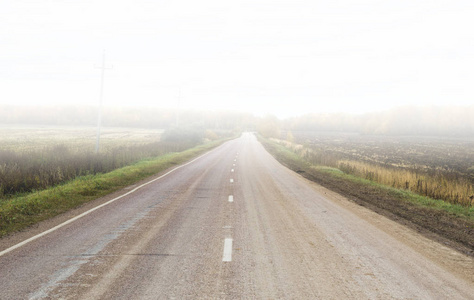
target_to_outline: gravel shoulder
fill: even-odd
[[[353,202],[365,207],[396,222],[408,227],[428,238],[450,247],[466,255],[474,256],[474,221],[454,215],[446,211],[426,207],[407,201],[398,193],[394,193],[393,190],[381,188],[377,186],[349,180],[317,169],[304,162],[289,155],[270,142],[261,140],[265,147],[279,162],[307,179],[341,195]]]

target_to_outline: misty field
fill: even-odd
[[[0,125],[0,150],[25,151],[31,150],[36,151],[43,148],[52,146],[63,145],[74,151],[95,150],[97,127],[45,126]],[[102,150],[107,151],[120,146],[127,146],[139,144],[144,144],[159,141],[163,130],[142,129],[134,128],[102,128],[101,133],[101,146]]]
[[[70,180],[76,177],[108,172],[144,159],[163,155],[167,153],[181,151],[201,143],[205,138],[214,139],[220,137],[216,133],[183,131],[177,132],[147,129],[113,128],[102,129],[100,153],[95,154],[96,129],[92,127],[65,127],[43,126],[39,127],[17,126],[1,126],[0,131],[0,198],[10,197],[22,193],[26,193],[41,190]]]
[[[336,168],[346,173],[396,188],[409,190],[421,195],[468,207],[474,206],[474,139],[468,138],[433,137],[407,136],[380,136],[338,133],[292,132],[287,139],[292,140],[293,150],[313,164]]]

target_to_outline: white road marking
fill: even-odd
[[[89,210],[60,224],[52,228],[32,237],[17,244],[0,252],[0,257],[33,241],[48,234],[57,230],[85,216],[96,210],[116,201],[135,192],[143,187],[160,179],[179,169],[192,163],[208,154],[215,149],[210,151],[186,163],[171,170],[164,174],[159,177],[149,181],[143,184],[124,194],[106,202]]]
[[[235,165],[237,164],[233,164],[233,167],[237,166]]]
[[[232,247],[233,239],[231,238],[226,238],[225,241],[224,245],[223,258],[223,262],[231,262],[232,260]]]
[[[235,181],[232,179],[230,179],[230,183],[233,183]]]
[[[234,172],[234,169],[231,169],[231,172]]]
[[[228,201],[231,202],[233,202],[233,195],[229,195]]]

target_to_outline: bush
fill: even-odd
[[[201,143],[203,139],[203,135],[202,131],[194,129],[188,128],[183,128],[175,127],[177,128],[172,128],[165,131],[162,135],[161,140],[164,142],[173,143],[185,146],[185,147],[189,147],[197,145]]]

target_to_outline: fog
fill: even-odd
[[[458,118],[456,111],[472,105],[474,74],[474,44],[472,39],[474,5],[471,1],[375,0],[353,1],[349,0],[327,1],[271,1],[265,0],[243,1],[105,1],[7,0],[0,2],[0,104],[5,105],[95,107],[99,102],[102,56],[105,50],[104,105],[109,108],[132,107],[150,107],[168,111],[174,110],[248,113],[260,117],[272,114],[283,120],[308,114],[340,114],[356,116],[396,110],[402,107],[411,107],[426,119],[436,120],[438,110],[430,107],[449,107],[454,117],[447,117],[441,122],[425,121],[433,125],[459,127],[447,121],[472,123],[468,115]],[[371,128],[382,128],[387,120],[383,112]],[[397,118],[403,127],[407,123]]]
[[[281,123],[280,127],[287,130],[304,131],[315,131],[348,132],[373,135],[393,135],[416,136],[422,135],[433,136],[460,136],[474,138],[474,106],[464,107],[450,107],[428,106],[424,107],[406,106],[396,108],[389,110],[380,112],[360,114],[357,115],[344,113],[332,114],[312,114],[286,119]]]
[[[341,113],[309,113],[300,116],[280,119],[273,115],[257,116],[251,113],[231,111],[215,111],[180,109],[167,109],[148,107],[105,107],[102,116],[102,125],[106,127],[138,128],[159,129],[182,128],[250,131],[265,131],[267,136],[278,137],[285,137],[280,135],[281,131],[314,131],[345,132],[373,135],[395,135],[414,136],[418,135],[437,136],[453,136],[474,138],[474,105],[463,107],[454,107],[428,106],[424,107],[412,106],[400,107],[384,111],[359,114]],[[28,106],[0,105],[0,126],[32,125],[51,126],[72,126],[87,127],[96,126],[98,108],[93,106]]]

